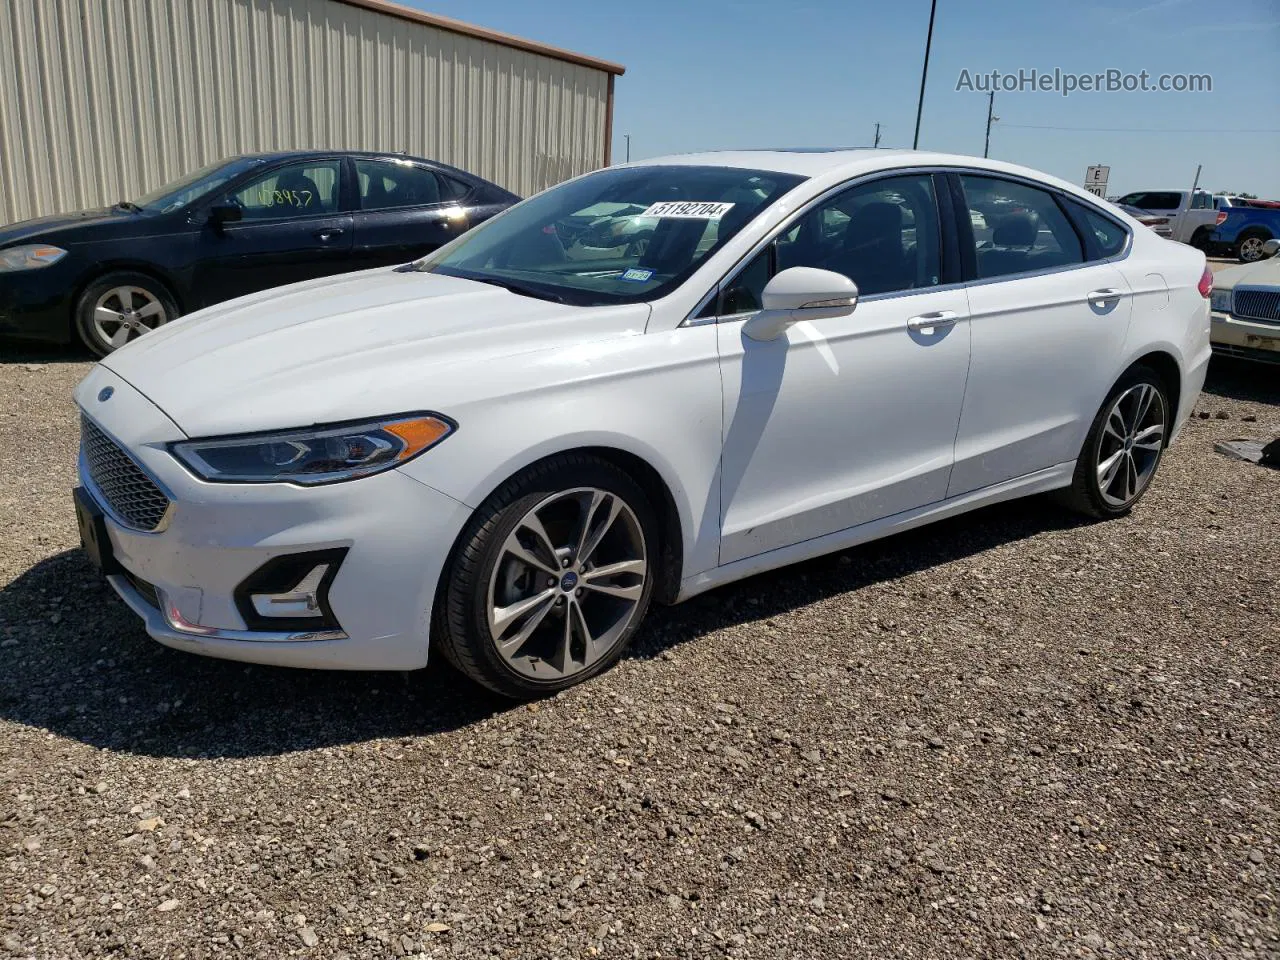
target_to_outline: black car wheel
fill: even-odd
[[[96,355],[103,356],[170,321],[180,315],[175,300],[164,285],[148,275],[129,271],[114,271],[96,279],[85,288],[76,304],[74,318],[76,330],[82,342]]]
[[[511,698],[534,698],[560,691],[609,669],[622,655],[649,607],[654,582],[651,567],[660,555],[656,514],[642,489],[617,466],[594,457],[576,454],[556,456],[536,464],[506,483],[481,506],[458,541],[437,602],[432,637],[453,664],[478,683]]]

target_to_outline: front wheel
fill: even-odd
[[[76,330],[82,342],[97,356],[104,356],[177,317],[179,312],[174,299],[165,286],[148,275],[129,271],[114,271],[95,280],[86,287],[76,304],[74,318]]]
[[[1171,424],[1171,414],[1164,383],[1155,370],[1139,365],[1129,371],[1112,390],[1094,420],[1077,463],[1072,485],[1060,495],[1066,505],[1086,515],[1104,519],[1123,515],[1133,507],[1149,487],[1161,460]]]
[[[501,694],[522,699],[544,696],[583,681],[611,667],[622,655],[648,609],[654,580],[651,565],[659,557],[656,515],[645,494],[623,471],[607,461],[585,455],[564,455],[538,463],[504,485],[480,507],[459,540],[438,597],[433,637],[453,664],[477,682]]]

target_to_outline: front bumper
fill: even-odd
[[[46,268],[0,273],[0,336],[59,343],[70,343],[72,332],[72,301],[77,279],[75,271],[66,267],[62,262]]]
[[[449,549],[471,513],[463,504],[396,470],[346,483],[307,488],[284,484],[215,484],[196,479],[167,452],[167,444],[185,435],[150,401],[104,367],[97,366],[76,391],[80,408],[132,455],[173,501],[160,532],[133,530],[107,509],[106,528],[114,558],[128,574],[108,577],[112,587],[144,621],[148,634],[167,646],[204,655],[273,665],[336,669],[401,670],[420,668],[427,663],[432,601]],[[328,590],[328,602],[339,629],[250,630],[236,601],[236,588],[270,560],[295,554],[347,548]],[[92,486],[81,463],[81,481],[99,501],[103,498]],[[109,401],[96,400],[105,385],[114,388]]]
[[[1280,363],[1280,325],[1237,318],[1230,314],[1214,311],[1211,315],[1210,339],[1214,352],[1223,355],[1263,361]]]

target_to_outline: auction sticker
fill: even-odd
[[[651,279],[654,273],[654,270],[639,268],[629,268],[622,274],[621,279],[625,281],[640,282],[645,282]]]
[[[653,204],[638,216],[643,217],[681,219],[718,220],[736,204],[729,202],[665,201]]]

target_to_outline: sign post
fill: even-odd
[[[1104,165],[1096,165],[1087,167],[1084,187],[1087,191],[1101,198],[1105,198],[1110,168]]]

